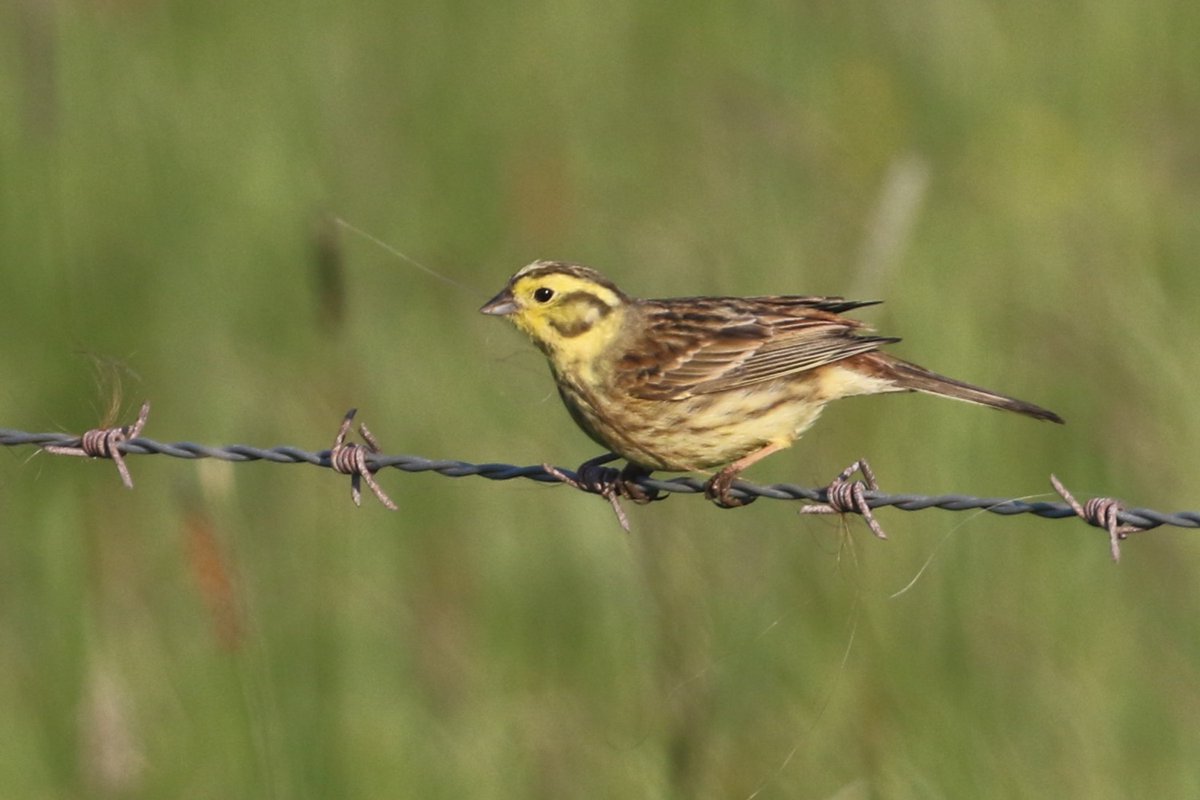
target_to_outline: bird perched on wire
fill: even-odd
[[[731,493],[733,482],[743,470],[769,455],[792,445],[813,423],[828,402],[849,396],[916,391],[1011,411],[1062,424],[1059,415],[1031,403],[943,376],[878,350],[899,339],[868,335],[868,326],[842,313],[876,303],[808,296],[632,298],[593,268],[559,261],[536,261],[516,272],[501,291],[480,309],[482,313],[507,317],[546,355],[561,398],[574,421],[595,441],[628,461],[623,471],[605,470],[608,477],[596,485],[594,465],[612,457],[589,461],[578,471],[585,487],[614,499],[617,493],[638,500],[648,499],[635,481],[655,470],[698,471],[722,467],[705,485],[706,496],[725,508],[746,503]],[[567,483],[581,484],[557,473]]]

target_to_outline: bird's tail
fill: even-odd
[[[916,391],[1015,412],[1036,418],[1063,424],[1064,420],[1057,414],[1034,404],[947,377],[884,353],[873,352],[864,355],[878,377],[892,381],[898,390]]]

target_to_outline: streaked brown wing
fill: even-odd
[[[823,297],[758,297],[750,298],[688,298],[641,302],[643,333],[639,338],[639,351],[625,354],[618,366],[618,385],[632,396],[648,399],[684,399],[690,396],[736,389],[802,372],[872,350],[895,339],[857,335],[867,327],[859,321],[839,316],[838,312],[869,304]]]

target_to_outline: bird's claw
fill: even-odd
[[[645,504],[660,498],[659,490],[639,485],[638,480],[650,474],[648,470],[634,464],[628,464],[622,469],[603,466],[616,457],[612,453],[582,463],[573,476],[549,464],[542,465],[546,472],[564,484],[586,492],[600,495],[609,501],[622,527],[627,532],[631,531],[628,518],[620,502],[620,498],[627,498],[638,504]]]
[[[738,475],[738,471],[728,470],[722,470],[707,482],[704,487],[705,496],[721,508],[730,509],[745,506],[757,500],[756,496],[751,495],[735,496],[732,492],[732,486]]]

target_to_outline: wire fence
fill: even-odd
[[[580,477],[585,470],[573,471],[543,464],[522,466],[503,463],[479,463],[383,453],[365,425],[358,428],[365,444],[346,442],[355,411],[348,412],[330,449],[315,451],[293,446],[258,447],[241,444],[211,446],[188,442],[165,443],[139,436],[150,408],[147,402],[133,425],[94,429],[81,436],[58,432],[36,433],[0,428],[0,446],[33,446],[52,454],[113,459],[126,486],[134,485],[123,456],[157,455],[190,460],[210,458],[232,462],[264,461],[283,464],[310,464],[351,476],[353,501],[360,502],[359,482],[365,480],[384,506],[397,508],[372,476],[383,469],[395,469],[410,473],[430,472],[451,478],[476,477],[499,481],[523,479],[544,483],[566,483],[609,498],[623,526],[629,528],[618,498],[631,495]],[[1168,513],[1146,508],[1130,508],[1113,498],[1097,497],[1080,504],[1054,475],[1051,482],[1065,503],[954,494],[931,495],[886,493],[877,489],[868,467],[863,469],[867,481],[849,481],[850,474],[859,462],[826,487],[813,488],[790,484],[759,485],[743,481],[734,482],[732,494],[746,503],[759,498],[806,501],[809,512],[862,514],[877,534],[886,539],[870,511],[889,506],[910,512],[935,508],[951,511],[981,510],[1004,516],[1028,514],[1050,519],[1077,517],[1108,532],[1114,560],[1120,557],[1119,543],[1132,534],[1166,526],[1200,529],[1200,511]],[[705,494],[706,482],[690,475],[663,479],[642,475],[631,479],[650,499],[661,500],[673,494]]]

